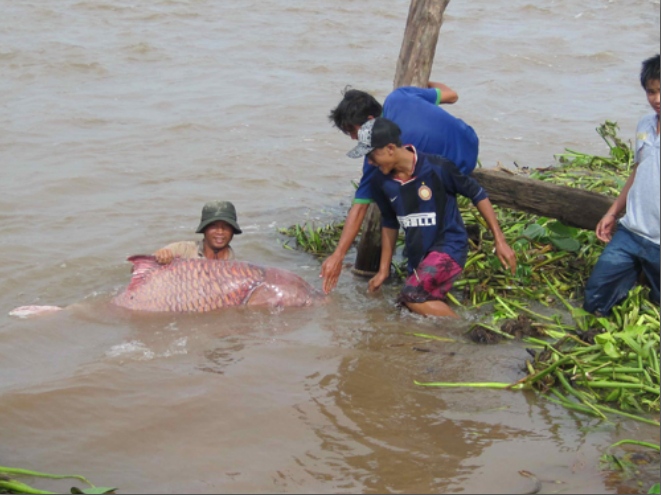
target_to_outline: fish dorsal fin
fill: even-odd
[[[132,278],[127,290],[132,290],[141,285],[151,272],[161,267],[153,256],[149,255],[135,255],[126,259],[133,263],[132,272]]]

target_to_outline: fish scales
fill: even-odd
[[[285,270],[236,261],[221,261],[202,259],[184,260],[177,258],[168,265],[159,265],[153,256],[137,255],[127,258],[133,264],[132,277],[127,288],[112,299],[111,304],[131,310],[154,312],[205,312],[238,305],[281,307],[303,307],[325,300],[324,294],[316,290],[298,275]],[[9,312],[10,316],[25,317],[53,313],[67,308],[53,306],[21,306]]]
[[[140,264],[140,270],[134,270],[134,279],[128,289],[113,300],[114,304],[125,308],[146,311],[173,311],[177,312],[208,311],[219,307],[240,305],[247,299],[254,288],[263,281],[265,272],[261,267],[246,267],[247,263],[233,262],[220,262],[212,260],[175,260],[170,265],[160,266],[148,256],[137,257]],[[142,272],[145,266],[149,269],[136,277],[135,272]]]
[[[111,302],[117,306],[140,311],[205,312],[230,306],[252,305],[271,306],[306,306],[318,299],[322,299],[323,295],[312,287],[299,276],[287,271],[238,261],[221,261],[202,259],[176,259],[168,265],[159,265],[153,256],[138,255],[128,258],[134,264],[131,282],[124,292],[115,297]]]

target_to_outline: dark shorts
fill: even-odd
[[[447,294],[452,287],[455,281],[463,270],[452,257],[445,253],[435,252],[431,252],[422,261],[412,275],[407,278],[405,285],[399,297],[399,303],[422,303],[434,300],[445,300]]]

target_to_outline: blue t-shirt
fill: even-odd
[[[426,89],[415,87],[403,87],[395,90],[386,98],[382,116],[396,123],[402,129],[402,144],[412,145],[419,151],[444,157],[454,163],[463,174],[470,175],[476,166],[478,156],[479,140],[473,128],[461,120],[455,117],[439,106],[441,93],[438,89]],[[371,178],[377,169],[369,164],[366,158],[363,167],[363,175],[355,196],[354,203],[370,203],[372,199],[370,184]]]
[[[390,175],[386,176],[373,166],[376,172],[373,176],[371,184],[373,197],[381,212],[383,227],[399,230],[400,226],[404,229],[409,274],[415,269],[428,253],[435,251],[448,254],[461,266],[465,266],[468,249],[468,237],[457,203],[457,194],[468,197],[475,205],[488,197],[486,192],[475,179],[460,172],[454,163],[440,156],[419,153],[412,178],[406,182],[401,182]]]

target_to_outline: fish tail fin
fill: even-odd
[[[131,290],[142,284],[147,275],[154,270],[163,267],[156,260],[154,256],[148,255],[134,255],[126,259],[132,263],[133,263],[132,272],[132,278],[127,290]]]
[[[52,313],[60,311],[64,309],[64,308],[56,306],[43,306],[34,305],[30,306],[24,306],[18,307],[9,312],[9,316],[13,316],[21,318],[25,318],[34,316],[38,316]]]

